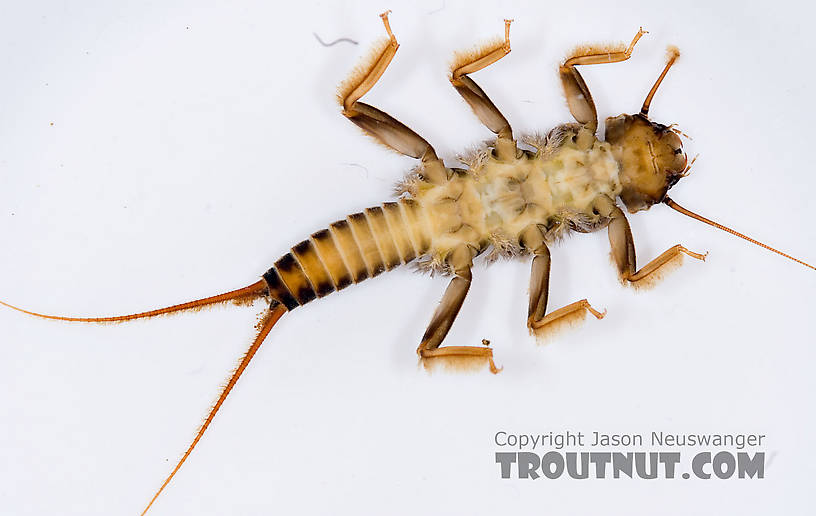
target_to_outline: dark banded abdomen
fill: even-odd
[[[411,199],[399,199],[349,216],[345,219],[334,223],[293,247],[291,251],[278,260],[263,276],[268,285],[270,296],[290,310],[308,302],[406,263],[428,252],[431,240],[421,207],[417,202]]]

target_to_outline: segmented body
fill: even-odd
[[[553,241],[571,229],[586,232],[604,227],[609,222],[594,209],[599,200],[615,199],[621,191],[620,165],[608,143],[598,140],[592,132],[576,124],[556,127],[542,142],[531,141],[537,151],[519,151],[513,160],[498,161],[491,147],[480,149],[467,158],[469,169],[451,169],[445,182],[437,184],[430,183],[418,168],[401,185],[402,198],[350,215],[346,219],[334,223],[295,246],[264,275],[272,297],[290,309],[419,258],[421,267],[444,273],[450,272],[445,259],[457,246],[468,245],[477,255],[493,248],[493,255],[518,255],[524,253],[520,241],[521,233],[532,225],[544,229],[546,240]]]

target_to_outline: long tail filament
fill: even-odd
[[[234,386],[275,324],[287,311],[283,305],[275,304],[267,313],[261,322],[259,332],[252,344],[244,355],[219,396],[187,450],[140,515],[144,516],[155,501],[182,466],[200,440]]]
[[[727,232],[780,255],[794,261],[816,271],[816,267],[769,246],[731,229],[692,212],[679,205],[667,196],[663,202],[673,209],[685,215]]]
[[[210,305],[231,301],[253,300],[267,294],[268,288],[266,281],[262,279],[249,286],[222,294],[154,310],[122,316],[100,317],[69,317],[43,314],[23,309],[1,301],[0,304],[17,311],[40,318],[72,322],[88,322],[95,323],[122,322],[136,319],[152,317],[185,310],[194,310]],[[191,444],[145,508],[141,515],[145,514],[182,466],[200,440],[229,394],[272,328],[287,310],[283,305],[274,303],[261,321],[258,334],[232,374],[198,431]]]
[[[0,304],[17,311],[40,318],[72,322],[83,322],[98,323],[121,322],[167,314],[180,311],[200,309],[205,306],[231,301],[250,300],[265,295],[267,290],[267,283],[262,279],[249,286],[225,293],[164,308],[126,315],[106,317],[72,317],[49,315],[26,310],[2,301]]]

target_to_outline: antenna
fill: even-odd
[[[673,209],[683,214],[734,235],[789,259],[794,261],[816,271],[816,267],[780,251],[740,233],[690,211],[679,205],[667,196],[663,202]]]
[[[671,67],[676,61],[680,54],[679,50],[674,46],[668,48],[668,56],[667,63],[662,72],[647,95],[646,99],[645,99],[641,109],[641,115],[648,116],[651,102],[659,87]]]

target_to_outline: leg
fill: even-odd
[[[660,279],[661,275],[680,263],[684,254],[694,258],[704,261],[707,254],[701,254],[689,251],[681,245],[677,244],[661,254],[639,270],[636,270],[636,259],[634,243],[629,223],[622,211],[615,206],[611,213],[611,221],[608,227],[608,232],[613,258],[618,269],[620,280],[637,287],[650,286]]]
[[[430,144],[408,127],[384,112],[365,103],[359,102],[360,98],[374,86],[389,65],[399,46],[388,21],[388,10],[381,16],[389,38],[382,49],[373,53],[373,59],[361,67],[359,72],[355,72],[339,86],[338,98],[343,108],[342,113],[365,132],[384,145],[402,154],[422,160],[425,169],[423,173],[433,182],[447,179],[447,172]]]
[[[534,254],[530,282],[530,295],[527,324],[530,331],[538,336],[579,319],[584,318],[587,311],[600,320],[605,316],[606,312],[600,313],[592,307],[586,299],[573,303],[545,315],[548,295],[550,268],[550,252],[544,240],[541,230],[535,226],[530,226],[521,234],[522,245]]]
[[[611,63],[625,61],[629,58],[636,43],[646,32],[641,28],[626,49],[621,48],[583,47],[576,50],[573,55],[566,60],[559,70],[560,76],[570,111],[575,119],[580,123],[586,125],[594,132],[598,127],[597,113],[591,94],[585,82],[575,66],[580,65]]]
[[[438,362],[440,358],[448,365],[477,365],[487,362],[491,372],[495,374],[499,372],[494,363],[492,355],[492,349],[486,347],[462,346],[439,347],[452,325],[461,307],[470,286],[472,276],[471,272],[473,253],[469,246],[463,245],[451,251],[447,262],[453,267],[455,276],[451,281],[429,325],[417,350],[423,364],[428,368],[431,360]]]
[[[487,46],[476,51],[457,54],[452,65],[450,80],[455,89],[465,100],[482,123],[498,136],[496,148],[499,159],[512,159],[516,157],[516,146],[509,123],[484,92],[468,75],[478,71],[496,62],[510,52],[509,31],[511,20],[505,20],[505,37],[504,41]]]

